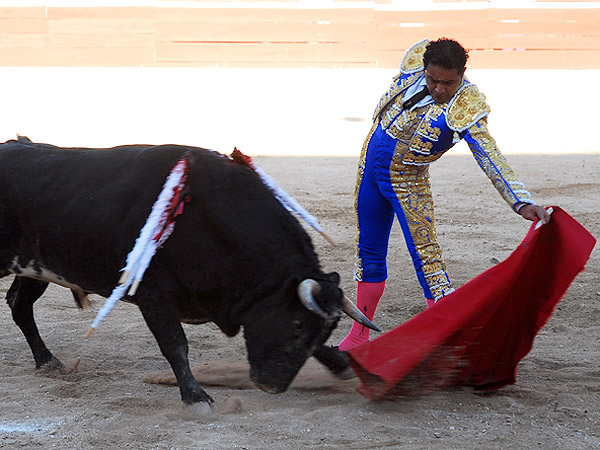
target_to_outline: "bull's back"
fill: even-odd
[[[59,148],[44,144],[32,144],[10,141],[0,145],[0,270],[18,254],[24,264],[33,259],[91,292],[109,293],[115,282],[172,168],[187,151],[191,156],[187,187],[190,200],[177,220],[174,233],[154,258],[159,263],[149,269],[150,273],[159,266],[165,267],[182,284],[201,291],[210,283],[216,296],[233,286],[246,286],[272,277],[274,272],[314,273],[318,268],[318,262],[309,238],[297,221],[284,209],[251,169],[206,149],[173,145],[153,146],[147,145],[123,146],[106,149]]]
[[[56,207],[62,206],[68,209],[68,198],[93,201],[97,199],[113,200],[118,196],[124,201],[137,190],[138,196],[146,191],[160,186],[169,170],[169,162],[175,162],[183,151],[176,146],[124,146],[107,149],[67,148],[59,148],[43,144],[23,144],[10,142],[0,145],[0,181],[3,193],[15,200],[27,200],[38,206],[44,203],[49,203]],[[138,183],[145,182],[143,189]]]
[[[106,267],[116,274],[132,247],[151,210],[170,171],[184,152],[189,151],[199,160],[218,160],[219,156],[202,149],[172,145],[158,146],[143,145],[123,146],[106,149],[60,148],[49,145],[10,141],[0,145],[0,265],[6,266],[8,261],[19,255],[25,264],[32,259],[62,275],[72,270],[75,265],[82,273],[103,272]]]

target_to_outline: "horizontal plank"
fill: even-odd
[[[113,19],[118,20],[130,17],[138,19],[154,20],[156,8],[152,7],[118,6],[120,7],[61,7],[53,6],[47,8],[47,15],[48,19],[81,19],[94,20]]]
[[[437,24],[443,27],[451,25],[463,24],[467,25],[469,24],[474,25],[487,22],[488,18],[488,10],[484,9],[478,9],[474,10],[462,10],[458,11],[446,10],[422,11],[374,11],[374,19],[378,24],[393,23],[418,23]]]
[[[563,23],[557,24],[537,23],[506,23],[490,22],[488,25],[490,36],[503,35],[513,35],[534,36],[538,35],[561,36],[569,37],[574,36],[596,36],[600,35],[600,27],[583,27],[577,23]]]
[[[121,48],[117,49],[111,48],[0,48],[0,60],[4,66],[32,67],[119,67],[144,66],[152,66],[154,62],[154,50],[145,48]]]
[[[155,44],[153,33],[145,34],[127,34],[123,33],[97,34],[88,33],[75,36],[72,34],[60,34],[56,33],[48,36],[47,41],[48,48],[66,49],[67,48],[86,48],[92,51],[97,48],[112,48],[118,51],[120,48],[136,48],[153,49]]]
[[[179,62],[188,61],[192,62],[207,61],[213,62],[242,61],[300,61],[308,63],[322,61],[335,62],[354,61],[364,64],[373,64],[374,47],[370,42],[361,45],[340,43],[336,44],[303,44],[287,45],[251,43],[220,43],[209,44],[205,43],[181,44],[157,43],[156,49],[157,61],[162,63],[170,61]]]
[[[440,34],[440,30],[435,27],[428,26],[411,29],[407,28],[381,29],[377,32],[377,45],[382,49],[409,48],[416,42],[423,39],[436,39],[440,37],[449,37],[457,40],[466,48],[484,48],[488,46],[488,38],[485,33],[477,33],[471,34],[468,29],[448,28],[451,32]]]
[[[39,32],[37,33],[0,33],[0,48],[43,48],[47,46],[48,36],[45,32]]]
[[[600,69],[600,50],[574,50],[570,51],[560,50],[540,50],[518,51],[500,51],[485,50],[470,52],[470,66],[474,68],[505,69],[574,69],[572,70]]]
[[[562,8],[558,9],[491,9],[487,10],[488,20],[492,21],[511,20],[517,20],[530,23],[535,22],[540,22],[550,24],[569,22],[575,21],[584,24],[598,24],[600,17],[600,9],[596,8],[579,8],[575,9]]]
[[[51,19],[47,21],[48,33],[76,34],[103,33],[113,33],[113,32],[134,34],[135,33],[154,33],[154,21],[149,19],[139,18],[121,18],[119,19],[99,19],[95,20],[89,19]]]
[[[42,6],[36,6],[34,7],[0,7],[0,24],[2,20],[9,19],[17,18],[21,19],[34,18],[46,18],[46,8]]]
[[[265,0],[265,8],[97,7],[0,7],[0,50],[5,57],[0,59],[0,65],[37,66],[41,65],[128,66],[146,65],[254,67],[370,67],[397,68],[406,49],[420,39],[444,36],[456,38],[470,51],[469,66],[478,68],[507,66],[511,68],[557,68],[600,69],[600,9],[513,9],[479,8],[470,10],[384,11],[366,7],[314,9],[271,8]],[[390,0],[377,0],[383,5]]]
[[[48,21],[42,17],[38,17],[34,18],[14,18],[0,19],[0,33],[4,34],[13,33],[17,34],[36,33],[46,33],[48,29]]]
[[[286,47],[277,50],[254,44],[239,44],[188,49],[160,48],[155,58],[152,48],[46,48],[0,48],[0,59],[5,66],[22,66],[26,67],[47,66],[135,66],[244,67],[373,67],[397,69],[404,53],[404,49],[393,51],[374,51],[366,49],[359,55],[355,49],[340,45],[329,48],[309,46]],[[600,50],[582,51],[507,51],[471,50],[468,64],[469,68],[540,69],[600,69],[597,63],[600,59]]]
[[[349,42],[362,42],[371,40],[375,32],[375,24],[365,24],[361,27],[349,26],[345,24],[305,24],[294,22],[264,22],[258,26],[253,23],[218,23],[210,22],[200,25],[194,22],[158,22],[156,26],[156,38],[157,42],[176,41],[248,41],[252,42],[275,41],[305,41],[309,42],[320,41],[336,42],[340,41]]]
[[[500,35],[490,36],[488,48],[493,49],[513,49],[536,50],[559,50],[563,51],[576,50],[592,50],[600,48],[600,36],[579,36],[557,35],[540,34],[536,35],[520,35]]]
[[[469,51],[469,59],[467,63],[468,68],[479,69],[565,69],[582,70],[600,70],[600,50],[578,51],[546,50],[513,51],[473,49]],[[377,68],[383,68],[394,69],[398,68],[406,49],[387,51],[377,50]]]
[[[156,8],[156,22],[166,21],[221,22],[225,21],[236,22],[264,22],[279,21],[309,23],[327,22],[360,23],[368,22],[373,20],[374,11],[370,8],[334,9],[290,9],[268,8],[217,8],[213,9],[197,8],[184,9],[180,8]]]
[[[286,60],[246,61],[229,60],[231,61],[185,61],[181,62],[175,61],[164,62],[156,61],[154,67],[191,68],[284,68],[303,68],[342,69],[375,68],[374,62],[346,61],[341,62],[339,61],[332,62],[326,61],[312,61],[308,62],[304,61]]]

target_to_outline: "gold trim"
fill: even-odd
[[[469,128],[479,120],[489,114],[490,109],[486,102],[485,96],[475,85],[469,84],[460,91],[451,101],[448,107],[446,118],[449,128],[455,131],[461,132]]]
[[[401,63],[400,68],[403,73],[412,73],[424,70],[423,61],[423,56],[425,52],[426,48],[430,41],[427,38],[413,45],[405,54]]]

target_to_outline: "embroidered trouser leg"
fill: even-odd
[[[395,214],[398,219],[420,283],[426,298],[437,300],[453,290],[446,271],[441,249],[437,240],[428,171],[428,166],[410,166],[402,164],[395,151],[397,141],[388,137],[385,133],[374,133],[370,138],[366,150],[361,157],[355,195],[355,206],[358,226],[357,237],[357,252],[355,278],[361,281],[372,282],[381,282],[387,278],[387,268],[386,261],[390,230]]]

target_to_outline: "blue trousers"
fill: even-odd
[[[435,228],[433,204],[430,186],[428,165],[415,166],[401,163],[403,152],[408,148],[408,144],[390,137],[380,126],[374,127],[365,143],[359,164],[359,169],[355,193],[355,209],[357,220],[357,241],[355,278],[360,281],[371,282],[380,282],[387,279],[387,255],[389,238],[394,216],[398,218],[417,276],[426,298],[436,300],[453,291],[438,242]]]

